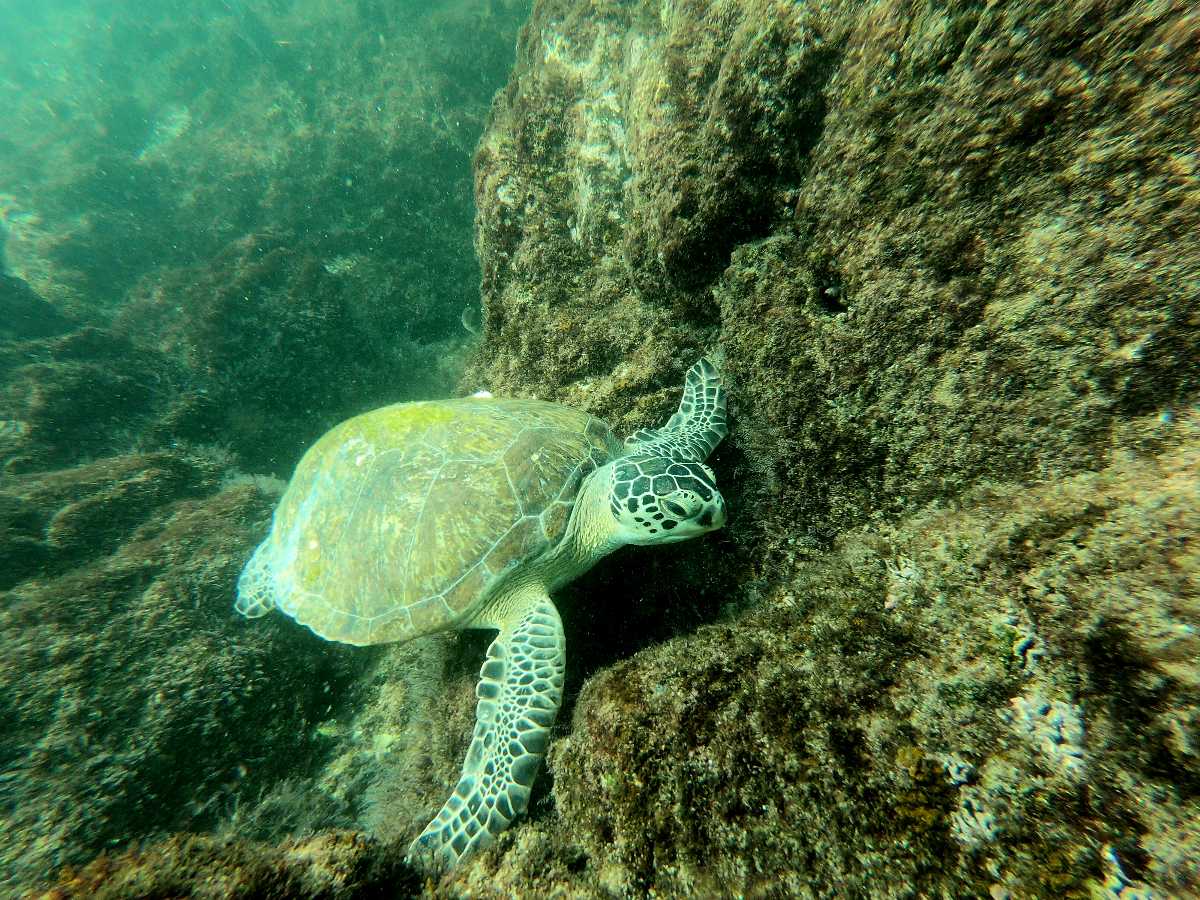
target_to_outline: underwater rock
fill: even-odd
[[[1108,845],[1129,876],[1174,897],[1200,885],[1200,835],[1189,829],[1200,811],[1192,786],[1200,755],[1200,549],[1187,539],[1200,525],[1200,416],[1190,417],[1186,442],[1154,459],[1124,452],[1109,468],[1034,488],[998,487],[885,528],[848,532],[831,552],[813,555],[770,591],[752,612],[647,650],[592,677],[578,698],[571,730],[550,755],[562,838],[583,846],[591,872],[612,891],[673,896],[753,895],[773,886],[787,894],[879,895],[900,884],[918,894],[1056,896],[1103,882]],[[889,609],[886,600],[900,557],[914,585]]]
[[[113,551],[160,506],[201,492],[215,484],[212,462],[192,460],[178,454],[158,453],[141,456],[115,457],[66,470],[14,476],[0,482],[0,532],[5,538],[7,566],[0,574],[0,589],[8,588],[34,574],[46,577]]]
[[[178,836],[115,856],[103,856],[81,868],[65,871],[55,886],[32,896],[42,900],[136,900],[148,897],[181,896],[200,898],[261,897],[320,898],[338,900],[374,895],[400,897],[416,895],[419,879],[397,862],[399,853],[353,832],[330,832],[273,846],[197,835]]]
[[[101,461],[71,470],[5,481],[0,496],[0,538],[25,577],[0,595],[0,716],[6,731],[0,751],[0,892],[45,879],[58,864],[85,862],[101,849],[172,830],[212,828],[243,804],[255,802],[280,777],[317,760],[324,745],[312,727],[363,661],[327,650],[300,630],[262,629],[251,635],[229,615],[232,584],[272,499],[246,483],[218,490],[221,465],[198,456],[158,454]],[[274,762],[287,759],[287,773]]]
[[[568,0],[537,3],[509,87],[499,96],[476,158],[477,242],[483,274],[485,346],[468,384],[575,402],[612,417],[618,430],[645,425],[668,407],[664,392],[698,344],[717,343],[739,388],[745,500],[758,510],[737,524],[767,542],[803,521],[805,537],[821,542],[879,512],[893,516],[987,478],[1046,477],[1099,465],[1119,420],[1175,403],[1200,389],[1200,326],[1193,298],[1200,244],[1182,240],[1199,218],[1191,146],[1198,87],[1186,68],[1196,52],[1183,13],[1131,4],[1026,2],[914,12],[902,3],[607,4],[604,16]]]
[[[713,467],[731,488],[729,538],[680,563],[624,561],[626,578],[611,581],[626,651],[594,659],[569,728],[550,750],[554,804],[446,882],[461,894],[495,896],[552,887],[586,894],[1072,896],[1137,889],[1170,897],[1200,892],[1196,751],[1200,562],[1196,555],[1200,242],[1181,239],[1200,230],[1194,136],[1200,99],[1194,22],[1181,7],[1048,0],[916,9],[905,3],[606,3],[542,0],[521,37],[517,65],[476,154],[477,243],[483,275],[483,343],[463,386],[566,401],[607,417],[618,431],[648,425],[670,407],[665,390],[698,347],[723,350],[735,424]],[[724,592],[674,624],[685,635],[637,653],[643,611]],[[585,611],[567,625],[570,646],[585,644],[595,616]]]
[[[40,297],[22,280],[0,272],[0,339],[20,339],[39,338],[61,333],[71,328],[71,322],[53,306]]]
[[[0,419],[12,424],[0,428],[0,471],[13,475],[69,467],[79,462],[131,452],[177,447],[181,443],[214,438],[212,405],[202,383],[185,373],[177,362],[105,329],[85,325],[45,339],[0,342]]]

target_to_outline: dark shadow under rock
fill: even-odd
[[[0,339],[25,339],[45,337],[61,333],[71,327],[71,321],[54,307],[36,294],[23,280],[0,273]]]

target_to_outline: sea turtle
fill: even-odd
[[[391,405],[352,418],[329,431],[305,453],[274,514],[271,531],[245,566],[238,583],[237,611],[252,619],[277,608],[323,638],[361,646],[403,640],[443,630],[470,628],[498,629],[480,673],[475,729],[459,781],[451,797],[409,848],[409,860],[429,868],[448,868],[473,849],[486,846],[525,809],[562,696],[565,647],[560,617],[549,595],[620,546],[673,543],[722,527],[725,505],[705,460],[726,433],[725,400],[718,373],[706,358],[688,370],[681,404],[663,428],[638,431],[621,443],[604,422],[582,411],[546,401],[482,397]]]

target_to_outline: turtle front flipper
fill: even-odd
[[[408,860],[438,869],[453,867],[467,852],[488,846],[511,821],[526,810],[533,781],[545,753],[551,727],[561,702],[565,664],[565,641],[558,612],[543,589],[532,588],[502,604],[508,614],[498,622],[479,622],[501,629],[489,648],[477,689],[476,727],[459,782],[450,798],[408,850]]]
[[[719,373],[707,357],[701,359],[687,371],[683,393],[679,407],[662,428],[639,430],[625,439],[627,455],[655,455],[667,457],[680,462],[703,462],[727,434],[725,395]]]

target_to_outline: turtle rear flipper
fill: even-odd
[[[277,607],[274,577],[266,560],[269,551],[265,551],[267,541],[259,545],[241,573],[237,585],[236,611],[247,618],[259,618]]]
[[[408,850],[409,861],[432,862],[436,868],[452,868],[465,853],[491,845],[497,835],[527,808],[531,787],[546,750],[549,734],[561,702],[565,667],[565,642],[560,617],[550,598],[538,587],[509,598],[507,621],[494,623],[501,631],[489,648],[477,688],[476,726],[460,779],[449,799]]]

